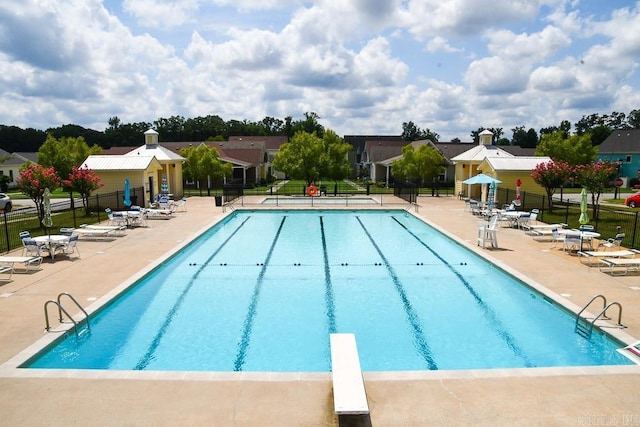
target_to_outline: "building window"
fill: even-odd
[[[627,163],[631,163],[632,160],[632,156],[631,155],[627,155],[625,161]]]

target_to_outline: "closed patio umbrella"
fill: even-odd
[[[579,223],[583,225],[588,223],[589,222],[589,218],[587,212],[588,207],[587,198],[587,192],[585,188],[582,188],[582,190],[580,194],[581,196],[581,201],[580,205],[581,213],[579,219]]]
[[[127,177],[124,182],[124,204],[126,207],[130,207],[132,203],[131,201],[130,194],[130,183]]]
[[[49,188],[45,188],[43,195],[44,211],[44,215],[42,221],[43,226],[47,229],[48,234],[50,234],[50,228],[53,224],[52,220],[51,203],[50,199],[51,195]]]

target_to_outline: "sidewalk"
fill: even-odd
[[[330,374],[291,373],[285,374],[260,373],[51,371],[19,370],[0,367],[0,426],[139,425],[150,426],[336,426]],[[640,423],[640,366],[625,367],[547,368],[502,370],[364,373],[372,426],[472,425],[497,426],[562,425],[573,426],[616,421],[619,426],[627,419]],[[169,220],[149,221],[149,227],[128,230],[127,235],[109,242],[80,241],[80,260],[46,261],[41,271],[30,274],[14,274],[13,282],[0,286],[0,312],[4,321],[0,332],[0,363],[4,363],[44,336],[43,303],[66,290],[85,306],[138,276],[141,270],[148,270],[169,251],[181,245],[224,216],[222,207],[215,207],[213,198],[190,197],[188,210]],[[477,218],[464,210],[464,202],[451,197],[420,197],[418,215],[449,233],[473,250],[549,289],[569,305],[582,306],[595,294],[604,293],[609,301],[619,301],[624,308],[622,320],[631,336],[640,337],[640,281],[638,275],[613,277],[579,263],[576,258],[534,240],[519,230],[503,228],[498,233],[499,250],[481,249],[476,244]]]

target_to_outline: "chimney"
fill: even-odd
[[[159,133],[152,129],[149,129],[144,133],[145,137],[145,144],[147,147],[151,146],[158,145],[158,139]]]
[[[482,145],[489,146],[487,145],[492,145],[492,139],[493,133],[485,128],[479,135],[479,144]]]

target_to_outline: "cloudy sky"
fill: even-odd
[[[442,141],[457,137],[466,142],[477,127],[503,127],[508,138],[514,126],[538,129],[568,120],[574,123],[586,114],[640,109],[640,1],[606,0],[111,0],[2,0],[0,7],[0,124],[45,129],[71,123],[103,131],[112,115],[124,122],[152,122],[160,117],[218,115],[224,119],[259,121],[266,116],[302,118],[305,111],[318,113],[321,124],[341,134],[401,134],[403,122],[411,121],[440,135]]]

